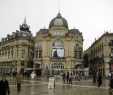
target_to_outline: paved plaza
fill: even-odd
[[[22,86],[22,90],[20,94],[21,95],[109,95],[107,90],[108,88],[108,80],[104,80],[102,85],[99,89],[97,86],[97,85],[92,84],[92,80],[91,79],[78,81],[76,80],[77,81],[73,81],[73,84],[69,84],[65,83],[65,84],[60,80],[56,80],[55,87],[55,89],[48,89],[48,80],[45,78],[39,78],[41,79],[37,79],[33,82],[30,81],[32,80],[24,79]],[[8,78],[8,79],[10,86],[10,90],[11,94],[9,95],[17,95],[16,85],[15,80],[14,78]]]

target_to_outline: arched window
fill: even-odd
[[[55,40],[52,44],[52,57],[55,58],[63,58],[64,56],[64,45],[63,41],[59,40]]]

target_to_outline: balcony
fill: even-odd
[[[50,61],[59,62],[65,62],[66,60],[66,58],[64,57],[60,57],[56,58],[50,58]]]
[[[42,61],[42,58],[35,58],[32,60],[37,61]]]
[[[74,59],[72,60],[78,62],[76,61],[81,62],[84,61],[82,60],[84,59],[72,58]]]
[[[82,51],[84,49],[81,47],[75,47],[75,50]]]

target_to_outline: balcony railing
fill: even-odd
[[[50,58],[51,61],[66,61],[66,58],[64,57],[60,57],[56,58]]]
[[[42,58],[35,58],[32,60],[37,61],[42,61]]]

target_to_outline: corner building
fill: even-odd
[[[76,73],[75,67],[76,68],[78,68],[77,65],[81,65],[83,61],[82,57],[83,47],[83,37],[81,32],[77,29],[70,29],[68,28],[68,24],[65,18],[62,17],[60,13],[58,13],[57,16],[50,21],[49,28],[47,29],[44,28],[39,30],[36,34],[35,38],[35,43],[34,60],[35,66],[33,67],[38,68],[44,70],[41,72],[46,73],[49,71],[49,73],[56,74],[60,74],[62,72],[71,71],[72,73]]]
[[[105,32],[107,33],[104,33],[98,40],[94,40],[96,41],[86,50],[89,56],[89,60],[90,64],[89,69],[90,67],[90,74],[93,74],[94,72],[101,73],[103,76],[108,77],[110,70],[110,66],[111,62],[113,65],[113,33]]]
[[[35,44],[33,39],[32,36],[30,29],[30,28],[26,23],[26,19],[25,19],[23,24],[21,26],[20,24],[20,29],[18,30],[15,31],[17,32],[12,32],[12,35],[8,34],[7,37],[1,39],[0,44],[0,73],[3,74],[3,73],[8,74],[12,72],[20,72],[22,69],[22,71],[26,70],[26,65],[29,60],[29,59],[33,59],[34,45]]]

